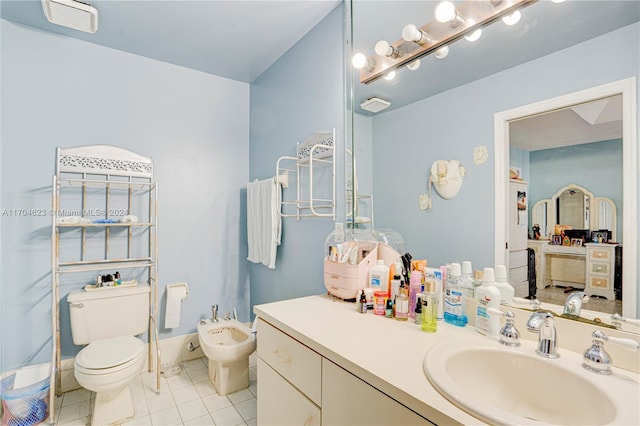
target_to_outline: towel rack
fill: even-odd
[[[296,192],[296,200],[288,200],[283,196],[280,204],[279,213],[281,217],[295,217],[298,221],[303,217],[329,217],[335,221],[336,217],[336,204],[335,200],[336,188],[335,158],[336,150],[336,132],[335,128],[330,132],[314,132],[302,142],[297,142],[296,157],[283,156],[278,159],[276,165],[276,180],[286,189],[290,183],[290,176],[295,176]],[[302,181],[308,180],[307,185]]]

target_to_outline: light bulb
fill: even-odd
[[[565,1],[566,0],[550,0],[554,3],[561,3]]]
[[[436,8],[435,13],[436,20],[442,23],[447,23],[453,21],[456,17],[456,11],[455,7],[452,2],[448,1],[444,1],[439,4]]]
[[[443,47],[435,51],[434,56],[438,59],[443,59],[448,55],[449,51],[449,47],[447,46],[443,46]]]
[[[353,55],[352,62],[353,67],[357,69],[361,69],[366,65],[367,61],[367,60],[366,56],[362,53],[357,53]]]
[[[409,70],[414,71],[418,69],[420,67],[421,63],[420,59],[418,59],[408,64],[407,67]]]
[[[475,42],[476,41],[481,37],[482,33],[482,29],[479,29],[470,34],[465,36],[465,39],[471,42]]]
[[[393,49],[390,45],[386,40],[381,40],[376,43],[375,47],[375,51],[377,55],[382,56],[391,56],[393,53]]]
[[[516,11],[509,15],[503,17],[502,19],[505,24],[511,26],[516,24],[519,22],[521,18],[521,14],[519,10],[516,10]]]
[[[391,71],[384,75],[384,79],[389,81],[394,79],[396,74],[396,72],[392,70],[393,71]]]

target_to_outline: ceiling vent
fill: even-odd
[[[384,110],[390,106],[390,102],[389,102],[377,97],[372,98],[368,99],[361,103],[360,107],[365,110],[374,113]]]
[[[98,26],[98,10],[86,3],[72,0],[42,0],[42,4],[45,16],[52,23],[82,31],[92,33],[96,33]]]

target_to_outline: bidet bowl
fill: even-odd
[[[248,356],[255,351],[256,347],[255,337],[248,326],[236,320],[220,320],[217,322],[212,322],[208,320],[203,324],[199,323],[197,327],[199,343],[207,358],[219,362],[231,362]]]
[[[587,371],[581,367],[582,357],[578,354],[562,350],[560,359],[548,359],[535,355],[535,342],[524,341],[520,348],[505,347],[489,337],[478,337],[469,339],[454,339],[436,345],[425,356],[423,368],[428,379],[443,396],[462,409],[491,424],[516,424],[520,425],[541,424],[601,425],[612,424],[640,424],[640,413],[634,408],[640,398],[639,375],[617,369],[613,376],[602,376]]]

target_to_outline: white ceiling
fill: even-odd
[[[101,45],[244,82],[252,82],[326,16],[332,9],[342,3],[338,0],[292,0],[232,1],[208,0],[191,1],[179,0],[82,0],[97,8],[99,16],[98,31],[94,34],[86,33],[53,24],[46,20],[40,0],[1,0],[0,9],[2,18],[48,31],[84,40]]]
[[[570,107],[560,110],[521,119],[510,123],[509,127],[510,145],[528,151],[533,151],[596,142],[618,139],[622,139],[622,95],[612,97]]]

